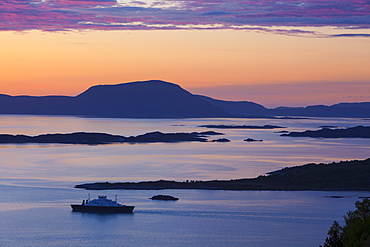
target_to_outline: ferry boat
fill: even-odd
[[[73,211],[82,212],[106,213],[132,213],[132,212],[135,207],[136,206],[130,206],[119,204],[117,201],[117,194],[115,200],[115,201],[108,199],[107,200],[107,196],[98,196],[98,199],[96,199],[90,200],[90,196],[89,195],[88,199],[82,201],[82,204],[71,204],[72,209]]]

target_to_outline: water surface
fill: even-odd
[[[261,125],[270,124],[287,127],[286,131],[302,131],[308,129],[318,129],[318,126],[329,125],[344,127],[351,127],[359,125],[369,125],[370,120],[352,119],[182,119],[177,120],[167,119],[156,120],[128,119],[110,119],[66,117],[13,116],[0,116],[0,133],[35,135],[47,133],[68,133],[81,131],[90,132],[101,132],[127,136],[143,134],[151,131],[172,132],[186,132],[214,130],[226,134],[222,137],[230,139],[229,143],[204,143],[194,142],[172,143],[136,144],[119,144],[92,146],[80,145],[45,144],[36,144],[0,145],[0,173],[2,178],[21,179],[40,179],[63,182],[68,181],[72,183],[95,181],[134,181],[163,179],[188,180],[230,179],[255,177],[265,173],[286,167],[300,165],[313,162],[318,163],[324,163],[345,160],[368,158],[370,153],[370,139],[341,138],[335,139],[321,139],[282,137],[276,132],[281,130],[206,129],[197,126],[205,124]],[[244,142],[245,138],[263,139],[263,142]],[[221,138],[214,136],[209,139]]]
[[[370,196],[370,192],[335,192],[231,191],[183,190],[148,191],[90,191],[92,198],[104,193],[113,199],[116,192],[121,203],[136,206],[133,214],[106,215],[71,212],[70,204],[80,202],[87,197],[88,191],[72,188],[77,183],[104,181],[136,181],[166,179],[178,181],[245,178],[258,176],[281,168],[309,163],[325,163],[343,160],[362,159],[370,157],[370,139],[321,139],[281,137],[277,132],[282,129],[270,130],[213,129],[226,134],[222,137],[230,139],[229,143],[196,142],[141,144],[117,144],[96,146],[52,144],[24,144],[0,145],[0,246],[258,246],[288,247],[293,246],[316,246],[323,244],[327,231],[334,220],[341,221],[346,211],[354,209],[354,203],[361,196]],[[206,124],[262,125],[269,124],[283,126],[289,131],[317,130],[319,126],[328,125],[343,127],[353,127],[359,125],[369,126],[369,120],[353,119],[180,119],[143,120],[139,119],[110,119],[42,116],[4,116],[0,117],[0,133],[35,135],[48,133],[99,132],[128,136],[142,134],[153,131],[170,132],[197,132],[213,130],[197,127]],[[168,194],[181,198],[175,202],[152,201],[147,199],[157,194]],[[243,142],[245,138],[263,139],[263,142]],[[209,139],[221,138],[214,135]],[[343,198],[333,198],[329,196],[340,196]]]
[[[72,212],[68,204],[80,202],[87,197],[87,192],[82,190],[57,188],[44,188],[1,185],[0,212],[1,223],[0,228],[0,246],[200,246],[292,246],[317,246],[323,243],[327,231],[333,220],[342,221],[342,217],[347,210],[352,209],[359,196],[370,196],[368,192],[316,192],[238,191],[169,190],[163,191],[106,191],[102,193],[113,199],[116,192],[120,202],[136,206],[133,214],[100,214]],[[180,201],[153,201],[148,198],[159,193],[170,194],[180,198]],[[103,192],[90,191],[93,199]],[[334,195],[344,198],[328,198]]]

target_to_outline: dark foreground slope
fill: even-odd
[[[357,190],[370,191],[370,159],[359,161],[345,161],[337,163],[325,164],[308,164],[301,166],[287,168],[270,173],[266,176],[261,176],[251,179],[240,179],[223,181],[219,180],[209,181],[191,181],[181,182],[160,180],[156,181],[132,183],[133,182],[119,183],[96,183],[76,185],[75,188],[82,188],[90,190],[121,189],[138,189],[147,190],[170,189],[197,189],[220,190]]]
[[[94,86],[79,95],[74,97],[62,96],[46,96],[42,97],[24,96],[16,96],[0,95],[0,114],[22,114],[45,115],[74,115],[92,117],[112,117],[135,118],[176,118],[199,117],[231,117],[231,114],[220,108],[202,100],[175,84],[157,80],[134,82],[115,85],[104,85]]]

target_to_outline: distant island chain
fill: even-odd
[[[230,142],[230,140],[226,138],[222,138],[209,140],[205,137],[219,135],[224,135],[223,133],[211,131],[184,133],[164,133],[157,131],[135,136],[126,137],[121,135],[115,135],[104,133],[97,133],[81,132],[69,133],[43,134],[35,136],[22,135],[0,134],[0,143],[5,144],[47,143],[66,144],[78,144],[95,145],[119,143],[145,143],[168,142],[187,142],[191,141],[202,142]],[[343,128],[339,129],[323,128],[322,129],[313,131],[309,130],[302,132],[290,132],[281,134],[280,136],[295,137],[331,138],[370,138],[370,127],[357,126],[355,127]],[[240,126],[234,125],[202,125],[198,127],[216,128],[227,129],[225,128],[246,129],[267,129],[284,128],[284,127],[268,125],[260,126],[252,126],[244,125]],[[251,138],[243,140],[249,142],[260,141]]]

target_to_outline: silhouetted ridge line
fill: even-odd
[[[303,107],[280,107],[273,109],[268,109],[261,105],[253,102],[243,101],[228,101],[213,99],[209,97],[198,95],[194,95],[175,84],[159,80],[151,80],[109,85],[99,85],[93,86],[75,97],[65,96],[12,96],[0,94],[0,114],[58,115],[66,115],[90,117],[148,118],[203,118],[226,117],[245,117],[252,118],[261,117],[272,118],[276,116],[321,117],[370,117],[370,102],[350,103],[341,103],[330,106],[319,105]]]
[[[158,80],[152,80],[150,81],[145,81],[126,83],[115,85],[97,85],[74,97],[60,96],[46,96],[42,97],[24,96],[0,96],[0,102],[1,106],[7,106],[0,108],[0,114],[23,114],[46,115],[74,115],[92,117],[111,117],[134,118],[188,118],[211,117],[231,117],[231,114],[218,107],[201,100],[179,86],[175,84]]]
[[[243,101],[227,101],[214,99],[210,97],[199,95],[195,95],[199,98],[211,104],[221,108],[230,113],[235,115],[246,116],[264,116],[272,114],[268,111],[268,109],[261,105],[253,102]]]
[[[322,105],[316,105],[304,107],[284,107],[284,106],[271,109],[267,109],[261,105],[252,102],[242,101],[228,101],[216,100],[209,97],[203,96],[198,95],[198,97],[207,102],[219,107],[232,114],[238,115],[243,117],[265,117],[282,116],[305,117],[366,117],[370,117],[370,102],[350,103],[341,103],[330,106]]]

